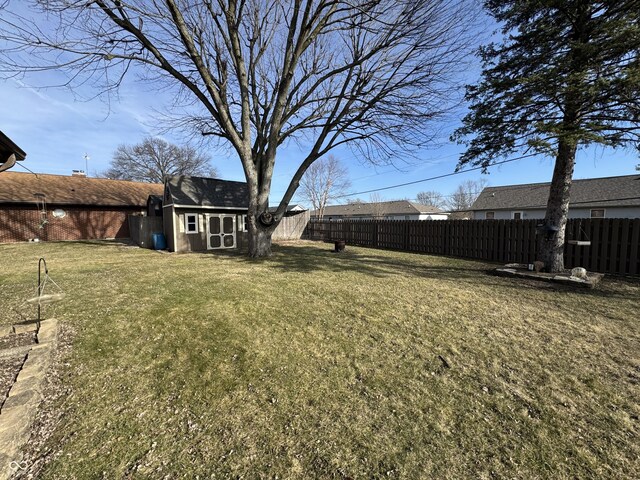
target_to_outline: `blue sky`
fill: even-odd
[[[106,169],[118,145],[139,143],[146,135],[158,135],[156,111],[171,105],[167,94],[155,92],[146,85],[130,79],[121,88],[118,99],[107,100],[99,98],[84,102],[66,88],[41,87],[57,83],[55,71],[29,75],[22,79],[0,79],[0,103],[3,107],[0,129],[17,143],[28,155],[23,165],[36,172],[69,175],[73,169],[85,169],[85,154],[89,154],[88,171],[90,177]],[[360,192],[442,175],[453,172],[462,148],[447,141],[452,130],[459,125],[461,113],[442,124],[441,145],[425,148],[411,164],[399,160],[395,166],[374,167],[363,163],[348,149],[335,150],[333,154],[341,160],[348,169],[352,183],[352,192]],[[404,198],[414,199],[419,191],[434,190],[450,195],[462,181],[484,178],[493,186],[512,184],[550,181],[553,167],[552,159],[539,157],[526,159],[491,168],[489,175],[483,175],[478,171],[378,192],[384,200]],[[613,150],[598,148],[593,148],[578,153],[574,179],[633,174],[638,160],[636,150]],[[276,204],[285,190],[302,154],[294,144],[279,151],[273,180],[271,203]],[[229,180],[244,181],[244,176],[240,163],[232,151],[211,148],[208,152],[221,177]],[[166,133],[161,137],[180,144],[186,139]],[[366,202],[371,194],[357,195]],[[471,65],[470,72],[478,69],[478,64]],[[87,97],[93,92],[84,91]]]

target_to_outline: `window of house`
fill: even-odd
[[[591,212],[591,218],[604,218],[605,216],[605,209],[592,209]]]
[[[518,211],[519,212],[512,212],[512,219],[517,220],[523,219],[522,218],[522,212]]]
[[[185,214],[185,232],[188,234],[198,233],[198,215],[196,214]]]
[[[247,232],[248,230],[248,216],[246,215],[238,215],[237,222],[238,227],[238,231],[243,232]]]
[[[491,211],[492,212],[487,211],[489,212],[485,212],[485,219],[494,219],[495,216],[495,212]]]
[[[404,217],[405,220],[410,220],[411,218],[411,217],[407,215],[407,216]]]

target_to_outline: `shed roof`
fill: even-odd
[[[45,174],[37,174],[7,171],[0,174],[0,204],[14,204],[35,203],[34,193],[44,193],[47,204],[54,205],[123,206],[146,206],[149,195],[161,194],[163,190],[163,185],[128,181]]]
[[[640,175],[628,175],[624,176],[584,179],[580,179],[572,181],[570,207],[578,208],[605,207],[640,207]],[[546,208],[551,183],[536,183],[534,184],[512,185],[497,187],[486,187],[480,194],[472,206],[472,210],[537,209]]]
[[[383,216],[396,215],[413,215],[422,214],[445,213],[436,207],[424,205],[404,200],[392,201],[376,203],[356,203],[344,205],[339,205],[327,206],[324,211],[324,216],[372,216],[379,215]],[[316,210],[311,215],[317,215]]]
[[[246,183],[209,178],[185,176],[172,176],[167,179],[166,183],[171,200],[174,205],[220,207],[230,208],[247,209],[249,201],[249,191]]]

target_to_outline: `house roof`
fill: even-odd
[[[146,206],[149,195],[162,193],[163,185],[128,181],[45,174],[37,174],[7,171],[0,174],[0,204],[34,204],[35,200],[34,194],[39,193],[44,194],[48,205],[79,205],[102,206]]]
[[[11,154],[15,154],[17,160],[20,161],[24,160],[27,154],[19,147],[8,137],[0,130],[0,162],[4,162]]]
[[[171,200],[174,205],[219,207],[247,209],[249,200],[249,193],[247,184],[243,182],[228,181],[224,180],[200,177],[178,176],[168,177],[166,183]]]
[[[356,203],[344,205],[335,205],[325,207],[324,216],[378,216],[401,215],[413,215],[422,214],[445,213],[441,210],[432,206],[428,206],[404,200],[393,201],[374,203]],[[317,211],[313,211],[311,215],[317,215]]]
[[[305,207],[299,204],[291,204],[287,206],[286,211],[287,212],[302,212],[307,210]],[[278,207],[269,207],[268,211],[274,213],[272,212],[276,212]]]
[[[572,183],[570,207],[578,208],[605,207],[640,207],[640,175],[623,176],[574,180]],[[549,194],[550,183],[536,183],[535,184],[513,185],[497,187],[487,187],[482,191],[472,206],[472,210],[538,209],[546,207]]]

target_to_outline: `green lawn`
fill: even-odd
[[[45,255],[53,279],[66,290],[66,301],[45,310],[75,332],[72,351],[59,368],[62,382],[73,392],[55,402],[63,416],[42,450],[52,459],[39,474],[44,478],[366,478],[633,478],[640,470],[640,284],[606,277],[601,287],[592,291],[572,291],[542,283],[521,283],[485,274],[486,263],[351,247],[344,254],[332,254],[330,245],[307,243],[276,247],[271,259],[256,262],[234,254],[171,255],[102,243],[52,243],[0,245],[1,324],[17,320],[12,309],[32,294],[38,256]]]

